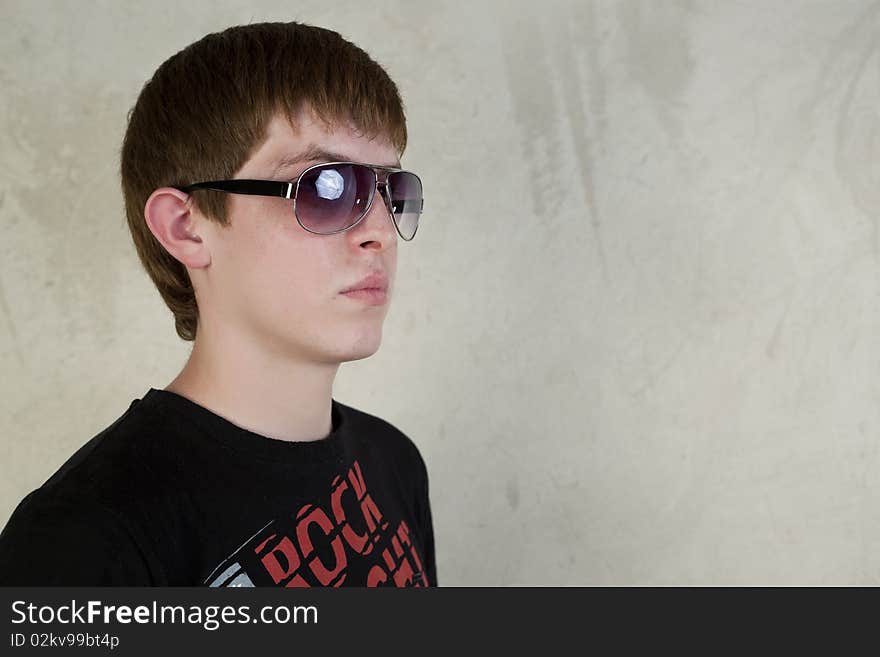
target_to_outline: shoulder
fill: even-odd
[[[24,497],[14,509],[0,536],[0,580],[11,582],[39,582],[64,585],[69,582],[143,582],[148,578],[146,565],[150,551],[147,533],[131,519],[135,516],[130,511],[147,496],[155,478],[149,446],[151,437],[161,432],[162,419],[134,401],[119,418],[80,447],[41,485]]]
[[[79,447],[37,488],[33,490],[17,505],[8,523],[10,531],[15,527],[28,531],[37,525],[64,526],[73,529],[77,523],[95,526],[102,522],[106,527],[122,526],[135,505],[142,504],[155,492],[163,468],[160,454],[167,453],[167,442],[161,438],[169,434],[164,419],[135,400],[119,418]]]
[[[50,538],[54,535],[58,538],[76,536],[77,543],[89,539],[102,532],[111,533],[115,531],[125,533],[124,522],[120,514],[107,507],[93,495],[87,495],[65,498],[55,495],[41,487],[29,493],[16,507],[0,535],[0,546],[7,547],[14,538],[25,537],[31,541],[39,537]]]
[[[61,500],[47,495],[43,489],[37,489],[24,498],[16,508],[0,535],[0,586],[65,586],[72,585],[85,586],[126,584],[131,585],[150,584],[155,580],[148,551],[124,517],[92,498]]]
[[[120,417],[81,446],[37,489],[29,497],[34,504],[61,505],[74,497],[81,500],[92,500],[97,504],[119,499],[138,485],[155,476],[155,465],[157,450],[161,450],[162,436],[167,436],[169,428],[164,417],[136,399]]]
[[[418,472],[426,474],[425,462],[417,445],[408,435],[392,423],[380,417],[347,405],[340,404],[346,417],[346,422],[350,422],[350,434],[355,437],[364,448],[377,451],[383,459],[391,459],[410,469],[415,467]]]

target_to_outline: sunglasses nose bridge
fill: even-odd
[[[393,220],[393,204],[390,195],[390,189],[387,180],[382,180],[377,177],[376,190],[380,195],[387,209]]]
[[[374,182],[369,192],[369,196],[365,207],[356,221],[344,230],[349,230],[362,223],[371,211],[377,199],[377,194],[379,195],[380,201],[385,208],[392,222],[396,224],[392,210],[392,203],[390,199],[387,182],[380,180],[378,173],[374,172],[375,177]]]

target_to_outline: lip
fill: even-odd
[[[343,296],[371,305],[383,305],[387,303],[387,294],[386,290],[379,288],[363,288],[342,293]]]
[[[387,295],[388,283],[388,276],[383,272],[378,270],[371,273],[356,283],[342,291],[342,295],[350,292],[364,290],[379,290]]]

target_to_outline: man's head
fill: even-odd
[[[223,323],[228,330],[259,336],[270,349],[290,350],[292,344],[318,351],[317,358],[352,360],[374,352],[386,306],[366,306],[338,293],[377,269],[387,273],[391,287],[396,269],[396,234],[387,209],[377,194],[369,213],[352,230],[332,235],[315,235],[297,225],[290,200],[198,190],[186,194],[173,187],[201,181],[241,178],[292,180],[314,161],[290,162],[281,170],[277,164],[314,146],[343,155],[346,160],[397,167],[407,141],[403,106],[395,84],[368,55],[333,31],[295,23],[269,23],[235,27],[203,38],[164,62],[145,86],[131,112],[122,150],[121,172],[127,219],[139,257],[174,315],[178,335],[192,341],[200,322]]]

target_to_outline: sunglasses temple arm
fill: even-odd
[[[213,181],[198,183],[186,186],[175,186],[181,191],[188,193],[197,189],[204,189],[249,195],[276,196],[289,199],[293,197],[295,184],[288,182],[242,179],[232,179],[234,180]]]

